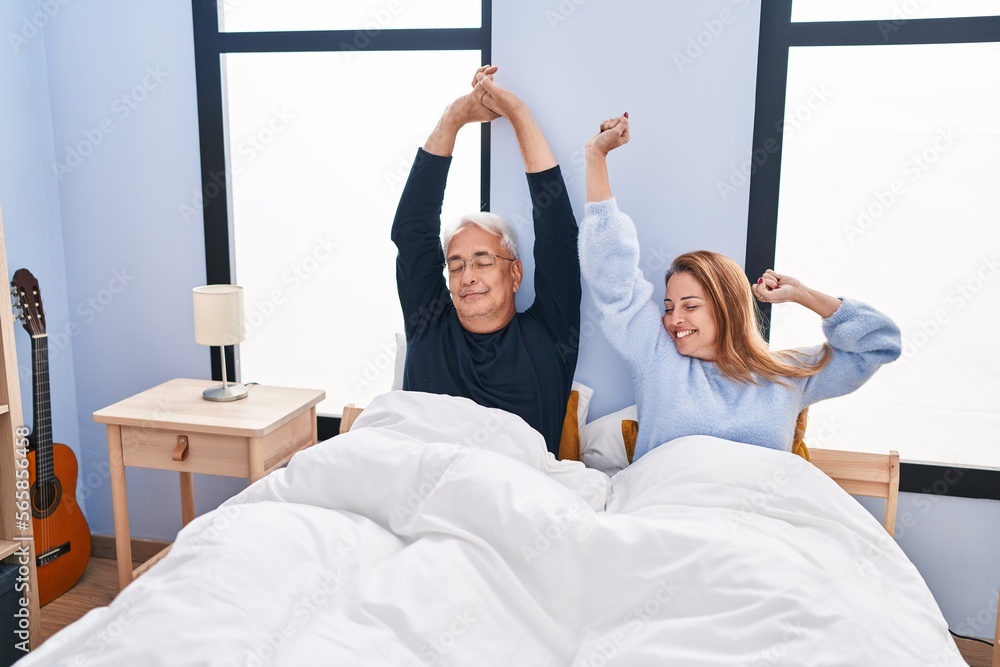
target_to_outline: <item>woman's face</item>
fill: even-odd
[[[712,304],[698,280],[691,273],[679,272],[670,277],[666,285],[665,311],[663,322],[664,327],[675,343],[677,349],[680,354],[705,360],[713,360],[715,356],[717,332],[717,328]]]

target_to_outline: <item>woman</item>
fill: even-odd
[[[582,274],[602,314],[605,335],[631,366],[640,425],[634,460],[660,444],[685,435],[700,434],[790,451],[796,417],[802,409],[820,400],[850,393],[862,385],[881,365],[896,359],[900,353],[900,332],[893,322],[873,308],[853,300],[840,300],[807,287],[794,278],[767,270],[751,288],[740,266],[727,257],[703,250],[678,256],[666,274],[666,295],[663,314],[651,301],[653,287],[639,271],[639,249],[634,223],[620,211],[611,193],[606,162],[607,153],[629,141],[628,114],[602,122],[599,133],[587,142],[587,205],[579,236]],[[795,302],[821,315],[827,344],[814,349],[771,353],[758,329],[754,298],[770,303]]]

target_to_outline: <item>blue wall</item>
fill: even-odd
[[[0,112],[0,191],[10,268],[30,267],[41,282],[51,336],[55,437],[79,450],[84,505],[94,534],[113,535],[105,431],[91,420],[93,411],[172,377],[209,377],[208,350],[193,343],[190,288],[205,281],[203,233],[198,222],[186,223],[180,207],[192,204],[200,179],[190,2],[183,0],[149,3],[102,0],[46,4],[58,10],[41,16],[34,0],[0,2],[0,84],[5,93]],[[612,186],[624,209],[636,219],[644,252],[643,269],[656,285],[672,256],[695,247],[710,247],[742,260],[746,241],[747,190],[742,189],[723,200],[715,186],[746,158],[751,145],[760,0],[653,1],[505,0],[494,3],[494,62],[502,67],[498,80],[528,100],[561,161],[579,214],[584,203],[582,147],[601,119],[629,110],[633,124],[633,142],[610,157]],[[1000,502],[902,494],[898,540],[929,583],[954,631],[992,637],[997,590],[1000,585]],[[599,331],[587,293],[578,378],[596,389],[591,418],[634,402],[630,377]],[[178,483],[174,474],[130,469],[128,476],[133,536],[172,539],[180,525]],[[495,123],[492,156],[494,209],[527,230],[527,197],[520,156],[508,127]],[[197,511],[204,512],[245,486],[240,480],[200,476],[196,480]],[[17,339],[22,366],[28,368],[27,337],[22,330]],[[27,38],[33,17],[46,24],[45,32]],[[21,390],[30,415],[30,386],[26,377]],[[529,282],[521,292],[522,305],[533,297]],[[51,163],[68,167],[58,179]]]
[[[0,109],[0,210],[3,216],[8,266],[11,273],[20,268],[28,268],[38,281],[42,298],[46,330],[49,335],[50,391],[54,440],[71,446],[79,455],[80,435],[76,417],[77,396],[73,370],[74,351],[70,337],[65,333],[71,320],[66,291],[67,276],[58,187],[51,166],[53,151],[53,130],[44,35],[32,22],[38,9],[37,2],[29,0],[0,3],[0,35],[6,36],[0,49],[0,90],[5,91]],[[30,426],[32,422],[32,362],[30,337],[23,328],[16,326],[15,331],[24,422]]]
[[[55,439],[76,445],[82,474],[79,491],[93,534],[113,535],[105,427],[93,423],[92,412],[172,377],[209,378],[209,350],[194,343],[190,289],[205,282],[203,227],[197,222],[186,222],[181,213],[199,190],[200,170],[190,2],[133,3],[109,0],[70,3],[49,2],[47,13],[34,1],[0,4],[3,35],[21,34],[25,21],[45,24],[44,30],[16,49],[0,48],[0,78],[7,93],[1,114],[16,114],[3,124],[4,150],[0,160],[0,190],[10,267],[29,266],[38,276],[47,305],[50,337],[62,331],[62,345],[52,339],[52,361]],[[133,536],[172,539],[181,525],[177,474],[131,469],[127,473]],[[196,476],[196,510],[205,512],[246,485],[244,480]],[[27,361],[27,336],[18,339],[19,355]],[[22,384],[25,411],[30,414],[30,395]]]

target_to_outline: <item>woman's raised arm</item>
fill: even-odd
[[[609,152],[629,141],[629,124],[627,112],[621,116],[603,121],[600,126],[599,132],[586,143],[586,185],[588,202],[595,202],[604,201],[612,198],[606,159]]]

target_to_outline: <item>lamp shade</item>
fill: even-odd
[[[195,338],[198,344],[209,346],[223,346],[234,345],[244,340],[244,293],[242,287],[233,285],[208,285],[194,288],[193,294]]]

